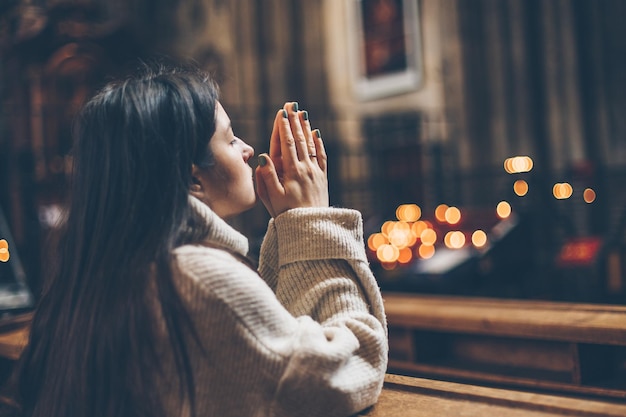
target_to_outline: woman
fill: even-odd
[[[220,104],[216,86],[205,76],[193,70],[158,68],[107,86],[86,105],[77,119],[71,199],[57,253],[59,265],[45,289],[34,319],[30,342],[16,373],[16,399],[21,415],[31,417],[196,416],[348,416],[374,403],[380,391],[387,361],[386,324],[379,290],[368,266],[363,245],[360,213],[349,209],[329,208],[325,151],[319,131],[311,131],[307,113],[289,102],[276,115],[268,154],[261,154],[255,175],[258,195],[272,216],[261,249],[258,272],[247,262],[248,243],[244,236],[229,226],[226,220],[254,206],[256,199],[252,171],[248,163],[255,151],[233,133],[228,116]]]

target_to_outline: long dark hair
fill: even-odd
[[[181,244],[192,214],[188,201],[192,164],[207,168],[213,162],[208,143],[215,131],[215,117],[218,89],[208,76],[190,67],[174,68],[160,65],[146,65],[139,74],[107,85],[83,107],[75,127],[74,168],[70,202],[56,253],[58,266],[46,284],[32,324],[30,341],[15,374],[16,400],[24,417],[63,417],[162,416],[164,412],[155,382],[160,371],[156,342],[158,327],[165,328],[176,360],[181,398],[187,398],[193,406],[193,376],[183,336],[191,324],[172,281],[170,258],[172,249]]]

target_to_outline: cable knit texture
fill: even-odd
[[[207,232],[203,244],[181,246],[173,252],[176,285],[189,312],[198,334],[199,344],[189,335],[188,345],[194,374],[197,412],[199,416],[321,416],[349,416],[375,403],[380,393],[387,364],[387,328],[380,291],[367,262],[364,246],[360,213],[354,210],[333,208],[304,208],[290,210],[271,220],[261,248],[258,273],[239,260],[236,254],[245,255],[248,249],[247,240],[198,200],[190,198],[193,209],[206,227]],[[164,378],[161,392],[170,416],[188,416],[189,404],[179,402],[175,378]],[[175,369],[172,353],[163,348],[164,375],[172,375]]]

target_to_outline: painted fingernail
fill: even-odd
[[[259,155],[258,160],[259,166],[263,167],[267,164],[267,160],[265,156],[266,155]]]
[[[299,102],[293,102],[293,111],[296,112],[297,112],[299,108],[298,103]]]
[[[314,132],[317,138],[321,139],[321,133],[319,129],[315,129]]]
[[[283,109],[283,118],[288,118],[288,114],[286,110]]]
[[[304,120],[308,120],[309,119],[308,112],[309,111],[303,110],[303,118]]]

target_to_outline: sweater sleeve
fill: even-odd
[[[276,218],[274,223],[278,242],[278,276],[275,290],[278,299],[285,308],[303,324],[310,322],[318,323],[319,327],[301,334],[277,392],[276,405],[286,411],[286,415],[307,403],[307,408],[318,409],[320,415],[332,415],[332,410],[324,407],[340,408],[341,401],[312,404],[313,398],[296,394],[305,386],[318,386],[335,393],[351,393],[344,412],[353,413],[373,403],[380,392],[387,363],[387,327],[381,295],[376,281],[368,265],[362,233],[362,220],[359,212],[347,209],[325,208],[301,208],[287,211]],[[343,351],[329,354],[327,349],[342,345]]]
[[[267,230],[261,246],[259,258],[259,265],[258,270],[259,274],[273,291],[275,292],[278,278],[278,244],[275,223],[273,218],[269,221]]]

